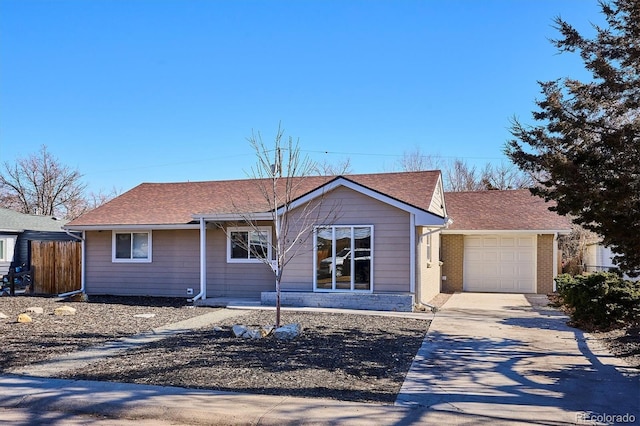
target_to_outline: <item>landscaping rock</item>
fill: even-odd
[[[25,313],[38,314],[43,314],[44,312],[43,308],[41,307],[28,307],[25,311]]]
[[[246,332],[247,331],[247,327],[240,325],[235,325],[232,327],[232,331],[235,337],[239,337],[243,336]]]
[[[76,309],[68,306],[61,306],[63,307],[56,308],[54,311],[54,315],[61,316],[75,315],[76,313]]]
[[[80,293],[76,294],[69,296],[67,300],[73,302],[88,302],[89,300],[89,298],[87,294],[83,293]]]
[[[288,324],[275,329],[274,334],[274,338],[281,340],[289,340],[294,338],[298,336],[302,331],[302,327],[298,322],[293,324]]]
[[[275,328],[274,326],[265,326],[260,329],[260,331],[262,335],[262,337],[266,337],[272,334]]]
[[[18,315],[17,322],[20,323],[29,323],[33,322],[33,320],[29,315],[25,313],[22,313]]]
[[[134,317],[139,318],[147,318],[147,319],[155,317],[155,314],[151,313],[147,313],[143,314],[138,314],[134,315]]]
[[[247,330],[242,336],[243,338],[254,339],[261,339],[263,336],[260,329],[247,329]]]
[[[8,317],[7,315],[1,312],[0,313],[0,319],[7,319]]]

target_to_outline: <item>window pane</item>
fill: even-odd
[[[371,286],[370,274],[371,268],[371,228],[367,227],[363,227],[359,228],[355,228],[354,233],[355,255],[353,265],[354,263],[354,288],[357,290],[370,290]]]
[[[336,266],[335,270],[336,278],[336,289],[351,290],[351,233],[352,227],[336,227],[336,257],[335,262]]]
[[[131,259],[131,234],[126,234],[116,234],[116,259]]]
[[[248,232],[238,231],[231,232],[230,240],[231,238],[231,258],[236,259],[248,259],[249,257],[247,248],[248,244]]]
[[[4,251],[5,253],[4,244],[4,240],[0,240],[0,259],[4,259],[5,258]]]
[[[259,232],[253,231],[249,233],[251,237],[250,244],[251,250],[249,255],[251,259],[266,259],[268,252],[268,234],[265,232]]]
[[[322,289],[332,289],[332,279],[333,263],[332,254],[333,250],[332,237],[332,228],[319,228],[317,231],[317,237],[316,241],[317,247],[317,269],[316,274],[317,288]]]
[[[133,259],[147,259],[149,256],[148,233],[133,233]]]

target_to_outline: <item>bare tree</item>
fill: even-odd
[[[587,245],[599,242],[599,238],[597,234],[584,228],[580,224],[572,223],[570,234],[559,236],[559,247],[562,252],[563,272],[573,275],[577,275],[584,272],[585,254]]]
[[[280,327],[281,283],[283,273],[288,263],[305,249],[309,240],[313,235],[313,227],[319,223],[330,224],[336,220],[338,208],[332,205],[327,209],[321,209],[324,197],[298,205],[294,203],[303,192],[301,188],[305,178],[311,176],[319,168],[306,156],[302,156],[298,140],[294,141],[290,136],[285,142],[283,129],[279,126],[273,146],[269,148],[263,141],[260,133],[253,133],[248,139],[258,158],[257,164],[251,169],[251,176],[255,181],[259,191],[267,205],[274,230],[274,237],[271,242],[272,257],[269,256],[264,244],[269,244],[267,238],[262,239],[257,245],[249,240],[233,240],[255,258],[259,259],[271,268],[275,278],[276,298],[276,327]],[[258,235],[264,234],[260,221],[264,221],[264,217],[236,208],[236,212],[247,226]]]
[[[398,165],[401,170],[409,172],[416,171],[435,170],[441,168],[442,162],[440,158],[435,156],[423,153],[419,146],[415,146],[412,150],[404,152],[402,157],[398,161]]]
[[[465,160],[457,158],[446,162],[440,157],[423,153],[419,146],[405,152],[396,165],[402,170],[406,172],[442,169],[445,190],[449,192],[486,190],[487,189],[519,189],[533,186],[534,181],[531,176],[519,170],[515,165],[502,163],[496,166],[488,162],[481,171],[476,166],[468,164]]]
[[[314,167],[314,174],[322,176],[338,176],[352,173],[351,162],[349,158],[344,160],[337,163],[330,163],[325,160],[323,163],[315,164]]]
[[[520,170],[512,163],[507,164],[502,161],[499,165],[495,166],[488,162],[482,171],[481,184],[484,188],[482,189],[496,190],[525,189],[533,187],[537,181],[529,174]]]
[[[83,203],[83,193],[86,187],[81,181],[82,176],[78,170],[74,170],[62,164],[48,152],[47,148],[44,144],[38,153],[18,160],[13,164],[5,162],[4,169],[0,174],[0,189],[3,203],[9,208],[28,214],[57,216],[69,218],[77,211],[77,207]]]
[[[486,189],[482,183],[481,175],[478,171],[476,166],[469,165],[466,161],[459,159],[455,159],[443,170],[444,180],[444,187],[446,192],[476,191]]]

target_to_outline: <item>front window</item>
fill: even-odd
[[[5,254],[6,249],[5,246],[5,240],[1,240],[0,238],[0,260],[4,261],[5,259],[6,261]]]
[[[227,242],[227,261],[230,263],[256,263],[261,262],[266,259],[271,259],[271,229],[267,227],[263,227],[256,229],[245,227],[243,228],[229,228]]]
[[[151,262],[151,232],[113,232],[113,262]]]
[[[373,226],[328,226],[324,227],[316,227],[314,235],[314,240],[316,249],[315,264],[315,272],[314,288],[319,291],[372,291],[372,267],[373,253],[372,244]]]

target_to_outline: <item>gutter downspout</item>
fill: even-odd
[[[410,292],[414,294],[416,293],[416,237],[415,218],[415,214],[410,214]]]
[[[554,232],[553,243],[553,279],[553,292],[557,291],[556,285],[557,286],[555,279],[557,277],[558,263],[558,232],[556,232],[555,234]]]
[[[85,292],[85,260],[86,256],[85,251],[85,232],[87,231],[82,231],[82,237],[78,237],[77,235],[73,234],[67,229],[63,229],[64,232],[71,237],[81,242],[81,286],[80,290],[73,291],[65,293],[58,294],[57,297],[65,298],[77,294],[81,294]]]
[[[422,238],[426,236],[441,232],[449,227],[453,222],[450,218],[446,217],[445,218],[444,226],[430,231],[420,235],[420,241],[422,241]],[[418,300],[417,304],[420,305],[425,306],[431,310],[435,314],[438,310],[437,306],[432,305],[421,300],[421,294],[419,294]],[[440,246],[441,242],[439,245]]]
[[[204,218],[200,218],[200,292],[191,299],[192,303],[200,299],[206,299],[206,223]]]

